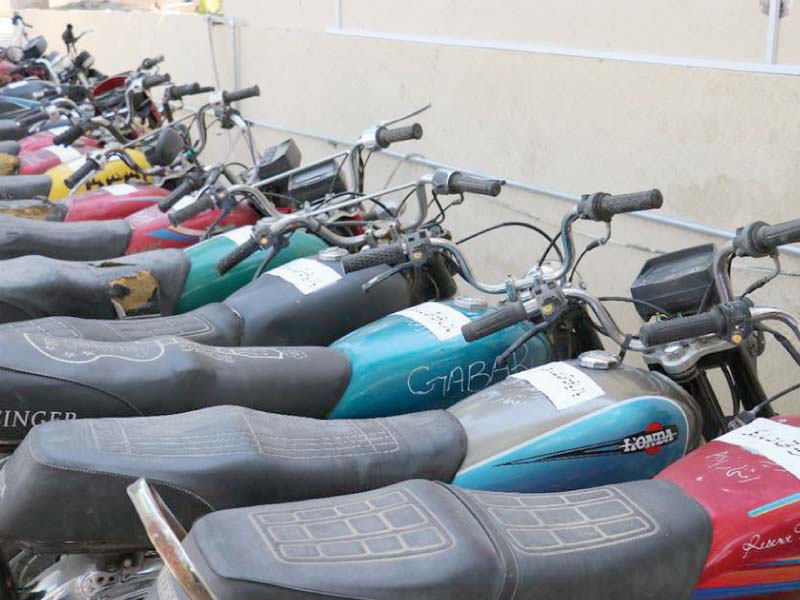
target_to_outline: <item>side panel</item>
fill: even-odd
[[[248,238],[253,226],[245,226],[194,245],[185,251],[190,258],[191,266],[184,290],[175,312],[179,314],[209,303],[222,301],[235,291],[250,282],[253,276],[264,258],[264,253],[257,252],[220,277],[215,267],[218,261]],[[324,242],[315,236],[298,231],[291,237],[290,246],[281,251],[269,267],[276,267],[298,258],[314,255],[327,246]]]
[[[386,416],[446,407],[514,373],[547,362],[551,355],[550,341],[546,336],[538,336],[519,349],[503,367],[496,360],[530,325],[520,324],[473,343],[467,343],[458,329],[452,337],[442,340],[418,322],[403,316],[393,314],[360,329],[334,343],[332,347],[345,354],[351,361],[353,374],[346,393],[330,416],[334,418],[360,418]],[[487,311],[470,311],[457,307],[451,302],[442,302],[446,306],[464,315],[467,321],[484,315]]]

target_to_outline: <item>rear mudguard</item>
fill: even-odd
[[[191,261],[191,267],[180,299],[175,312],[180,314],[213,302],[220,302],[251,281],[257,269],[265,257],[264,252],[256,252],[223,275],[219,275],[215,265],[226,255],[250,238],[252,227],[248,225],[214,237],[199,243],[185,250]],[[325,242],[313,235],[298,230],[291,236],[289,246],[281,251],[270,264],[269,268],[274,268],[296,259],[314,255],[326,247]]]
[[[125,220],[132,228],[132,235],[125,254],[130,254],[163,248],[185,248],[193,245],[202,240],[208,229],[217,219],[221,213],[220,209],[208,210],[176,226],[171,225],[167,214],[162,212],[157,206],[151,206],[129,216]],[[218,225],[226,230],[254,224],[261,216],[248,205],[239,203]]]
[[[533,325],[526,323],[519,324],[472,343],[467,343],[461,333],[461,326],[494,310],[480,305],[478,309],[464,308],[470,303],[458,298],[454,301],[426,303],[388,316],[353,332],[331,345],[350,359],[353,373],[349,386],[331,414],[330,418],[361,418],[393,415],[447,407],[464,398],[504,379],[511,374],[548,362],[552,356],[551,340],[545,335],[537,336],[516,351],[505,365],[498,364],[497,357]]]
[[[75,193],[120,183],[126,183],[133,179],[142,179],[142,176],[133,171],[119,159],[111,159],[103,169],[95,173],[90,180],[77,189]],[[61,164],[45,172],[53,180],[49,196],[49,200],[59,200],[67,197],[70,190],[63,181],[80,168],[86,160],[83,157]],[[137,165],[144,169],[149,169],[150,165],[143,153],[137,150],[130,149],[125,151]]]

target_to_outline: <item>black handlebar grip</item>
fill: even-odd
[[[223,102],[226,104],[231,104],[246,99],[260,96],[260,87],[257,85],[244,89],[232,92],[223,92]]]
[[[738,230],[733,244],[739,256],[760,257],[772,255],[780,246],[800,242],[800,218],[771,226],[763,222],[756,222]]]
[[[171,78],[170,74],[161,74],[157,75],[153,75],[147,76],[142,79],[142,84],[143,88],[148,89],[159,86],[163,85],[170,82]]]
[[[215,268],[220,275],[224,275],[228,271],[232,269],[255,252],[259,250],[260,246],[258,242],[252,238],[249,239],[225,256],[217,263]]]
[[[172,225],[176,226],[202,213],[215,207],[214,198],[210,195],[202,195],[189,205],[168,214],[168,218]]]
[[[382,148],[387,148],[392,144],[398,142],[412,140],[418,140],[422,138],[423,134],[423,128],[418,122],[411,125],[392,129],[382,127],[377,130],[375,136],[377,144]]]
[[[141,65],[141,70],[149,70],[160,64],[164,62],[166,56],[162,55],[159,55],[153,58],[145,58]]]
[[[387,265],[392,266],[408,261],[405,252],[401,243],[393,243],[374,248],[370,248],[351,255],[345,256],[342,260],[343,269],[347,273],[354,272],[381,265]]]
[[[497,332],[501,331],[518,323],[527,320],[529,317],[522,301],[516,301],[505,306],[483,317],[477,319],[466,324],[462,328],[462,334],[467,342],[475,341]]]
[[[166,212],[172,208],[177,202],[197,189],[196,182],[192,179],[187,179],[175,188],[165,197],[159,202],[158,206],[161,212]]]
[[[724,314],[719,307],[714,307],[709,312],[647,324],[640,328],[639,337],[644,346],[651,347],[713,334],[723,336],[727,330],[727,322]]]
[[[179,100],[184,97],[189,96],[213,92],[215,88],[212,86],[202,86],[198,83],[196,83],[170,87],[167,91],[167,97],[172,100]]]
[[[35,124],[46,120],[49,116],[45,113],[40,112],[36,112],[16,119],[16,122],[22,127],[27,128]]]
[[[612,195],[601,193],[586,196],[580,201],[579,211],[584,218],[600,222],[610,222],[614,215],[661,208],[663,204],[663,196],[659,189],[652,189],[647,191],[618,195]]]
[[[70,189],[72,189],[79,184],[82,179],[90,174],[98,168],[98,164],[92,159],[88,159],[72,174],[64,179],[64,184]]]
[[[70,146],[80,138],[84,134],[83,128],[79,125],[72,125],[65,131],[53,137],[53,144],[56,145]]]
[[[486,195],[495,197],[499,195],[505,182],[501,180],[490,179],[459,173],[454,173],[450,179],[449,186],[452,193],[472,193]]]

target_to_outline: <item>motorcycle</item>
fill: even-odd
[[[800,418],[792,417],[778,420],[761,419],[705,445],[679,461],[652,480],[545,494],[523,494],[476,491],[419,479],[353,495],[213,512],[194,523],[188,536],[159,493],[142,479],[128,490],[151,541],[166,564],[147,599],[206,600],[214,598],[314,597],[361,598],[431,597],[487,600],[508,589],[518,598],[581,598],[590,599],[643,598],[658,600],[789,597],[800,589],[796,566],[800,540],[797,534],[799,482],[796,449],[800,441]],[[52,588],[79,599],[75,582],[51,580]],[[143,565],[156,570],[152,558],[142,556]],[[134,573],[123,569],[103,573]]]
[[[696,584],[709,546],[709,517],[678,488],[702,489],[712,516],[730,519],[731,498],[746,497],[735,505],[737,516],[757,507],[750,517],[793,505],[794,494],[775,504],[783,491],[793,492],[780,477],[754,501],[749,490],[702,484],[703,478],[755,481],[774,471],[719,452],[732,438],[725,436],[678,460],[701,443],[701,398],[691,398],[676,380],[623,365],[612,353],[588,352],[575,361],[561,361],[520,373],[445,410],[369,420],[317,421],[267,414],[241,407],[219,407],[172,417],[55,422],[34,429],[3,469],[5,492],[0,502],[0,539],[19,541],[31,551],[11,563],[12,573],[40,558],[36,552],[65,553],[55,565],[30,582],[19,597],[143,597],[160,567],[160,560],[147,550],[147,534],[168,565],[152,594],[177,593],[171,572],[182,585],[210,574],[205,562],[191,568],[191,578],[176,568],[184,524],[218,522],[214,540],[238,566],[257,561],[256,571],[220,569],[211,581],[222,597],[247,597],[242,585],[261,594],[252,573],[272,573],[277,563],[328,564],[341,573],[340,559],[354,565],[364,555],[386,559],[406,554],[418,539],[422,549],[464,547],[481,531],[496,536],[459,573],[470,573],[479,565],[527,564],[497,558],[498,535],[506,530],[525,556],[538,555],[544,562],[529,581],[539,595],[550,588],[581,597],[598,597],[588,585],[607,572],[609,581],[595,590],[618,598],[625,584],[640,598],[646,589],[658,590],[666,598],[686,598]],[[736,301],[690,316],[646,325],[629,345],[667,363],[674,341],[724,352],[748,339],[750,326],[764,328],[768,319],[799,326],[789,313]],[[460,598],[459,577],[446,569],[425,576],[421,565],[419,575],[391,580],[387,571],[375,579],[401,591],[440,596],[445,585]],[[631,199],[594,195],[571,215],[605,220],[633,204]],[[614,341],[623,336],[600,302],[582,290],[563,289],[597,315],[600,329]],[[720,530],[742,540],[745,554],[759,547],[760,523],[743,532],[740,517]],[[329,496],[392,485],[345,500],[309,500],[290,511],[287,505],[230,510],[226,508]],[[509,321],[510,310],[464,326],[467,334],[484,333]],[[154,480],[158,493],[140,481],[130,491],[145,527],[138,526],[133,508],[124,506],[124,487],[141,476]],[[53,496],[61,498],[69,517],[43,523],[44,508]],[[778,394],[729,421],[737,424],[765,414]],[[492,581],[509,579],[479,572],[476,598],[491,597]],[[708,582],[737,563],[708,556]],[[646,556],[659,563],[653,572],[631,576],[631,562]],[[554,562],[597,547],[580,569]],[[323,593],[349,595],[352,571],[334,587],[313,588]],[[784,227],[758,225],[774,251]],[[430,536],[441,522],[452,543],[439,547]],[[273,552],[257,553],[249,540],[276,540]],[[291,528],[307,514],[314,524],[304,536]],[[731,558],[736,547],[725,541],[715,545],[719,556]],[[678,270],[667,269],[662,289],[672,292]],[[656,482],[624,483],[655,474],[674,463]],[[414,478],[452,482],[457,488],[429,482],[395,483]],[[618,551],[615,546],[654,537],[653,541]],[[599,477],[605,487],[573,492]],[[738,430],[739,437],[764,440],[746,427]],[[679,425],[656,420],[671,415],[683,415]],[[557,494],[516,496],[531,491],[558,490]],[[781,440],[775,447],[792,448],[800,441],[797,431],[792,446]],[[465,520],[461,502],[473,507],[471,518]],[[395,527],[404,543],[388,543]],[[232,524],[249,522],[249,536]],[[195,548],[195,533],[186,539],[185,549]],[[673,266],[687,254],[679,251],[670,258]],[[383,518],[361,520],[375,509]],[[347,518],[347,533],[335,524]],[[734,495],[720,499],[718,488]],[[357,596],[374,595],[367,586]],[[413,587],[433,580],[433,587]]]
[[[102,260],[159,248],[184,247],[194,244],[210,230],[219,231],[254,223],[260,215],[247,204],[240,203],[230,194],[221,193],[215,204],[209,205],[206,198],[191,198],[170,215],[163,214],[150,196],[153,188],[124,183],[76,199],[64,208],[28,201],[0,203],[0,209],[37,215],[57,219],[71,217],[69,222],[33,220],[13,215],[0,215],[3,237],[0,241],[0,257],[11,258],[32,254],[70,260]],[[183,135],[172,127],[159,131],[157,141],[146,153],[128,148],[112,148],[101,154],[91,155],[66,179],[65,186],[73,190],[99,187],[110,180],[99,181],[95,172],[101,170],[101,177],[110,177],[109,172],[127,170],[143,182],[158,174],[164,181],[183,175],[198,166],[187,159],[186,145]],[[81,216],[114,215],[131,211],[136,208],[141,209],[124,218],[101,221],[72,221]],[[238,95],[226,93],[219,95],[219,110],[224,113],[232,110],[229,105]],[[225,169],[210,169],[208,176],[224,174]],[[7,178],[10,185],[27,178],[19,176]],[[170,196],[154,192],[161,203]],[[250,95],[257,94],[257,89],[245,90]],[[43,183],[49,185],[50,179],[44,175]]]
[[[260,257],[254,257],[221,276],[214,267],[222,258],[251,237],[252,227],[246,226],[214,236],[185,253],[153,251],[135,256],[85,263],[72,263],[36,256],[23,256],[6,262],[6,277],[0,290],[0,322],[10,322],[53,315],[71,315],[89,318],[108,318],[157,313],[163,315],[181,314],[210,303],[222,301],[267,268]],[[355,192],[362,186],[363,174],[358,156],[365,147],[374,152],[376,129],[371,127],[350,149],[299,168],[300,153],[293,141],[289,140],[266,151],[247,178],[260,180],[250,185],[236,185],[221,190],[215,187],[216,180],[226,169],[212,168],[202,177],[188,177],[159,203],[158,209],[166,214],[151,209],[150,229],[145,229],[153,238],[171,236],[187,232],[174,229],[158,229],[151,224],[165,221],[176,226],[202,212],[214,214],[217,220],[234,206],[232,199],[241,194],[249,197],[261,213],[279,219],[296,205],[315,202],[332,191],[339,195]],[[366,220],[352,204],[343,205],[334,200],[316,208],[316,221],[328,221],[331,242],[337,242],[336,230],[359,229],[375,218],[368,216]],[[295,231],[285,245],[289,252],[269,262],[274,267],[299,257],[315,254],[327,245],[315,234]],[[140,328],[142,332],[171,332],[170,321],[159,323],[149,321]],[[223,331],[201,327],[197,334],[222,335],[222,339],[230,339]],[[340,158],[352,168],[348,183],[342,178],[343,164],[336,164]],[[417,124],[404,134],[410,139],[421,136],[421,128]],[[118,340],[134,335],[138,327],[125,326],[127,334],[121,339],[114,333],[112,339]],[[116,324],[106,324],[101,330],[114,331]],[[394,129],[393,133],[395,141],[402,141]],[[20,242],[16,239],[13,246],[19,250]]]

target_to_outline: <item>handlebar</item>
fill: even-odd
[[[421,139],[423,135],[423,128],[418,122],[414,124],[393,129],[389,129],[385,127],[379,127],[375,133],[375,140],[380,148],[385,149],[394,143],[404,141]]]
[[[65,131],[53,138],[53,144],[56,145],[70,146],[82,136],[84,132],[81,125],[72,125]]]
[[[26,116],[18,118],[16,121],[23,127],[27,128],[37,123],[47,120],[48,116],[45,112],[37,112]]]
[[[652,347],[708,335],[723,336],[728,329],[728,325],[725,314],[720,306],[715,306],[709,312],[646,324],[640,328],[639,337],[642,343],[648,347]]]
[[[202,195],[188,206],[175,211],[168,214],[168,218],[172,225],[176,226],[202,213],[215,207],[215,201],[213,195],[209,193]]]
[[[483,178],[466,174],[458,173],[454,173],[450,180],[450,187],[453,192],[458,193],[471,193],[491,196],[495,197],[499,195],[505,182],[500,180]]]
[[[581,218],[601,222],[610,222],[614,215],[661,208],[663,204],[663,196],[658,188],[641,192],[619,195],[612,195],[605,193],[597,193],[583,197],[578,206],[578,213]]]
[[[373,248],[369,248],[352,255],[345,256],[342,260],[343,269],[347,273],[354,272],[381,265],[388,265],[393,266],[402,263],[406,261],[406,251],[401,243],[397,242]]]
[[[202,86],[196,82],[191,84],[176,86],[172,86],[166,90],[166,96],[168,100],[179,100],[187,96],[203,94],[213,92],[215,88],[212,86]]]
[[[67,188],[72,189],[76,187],[81,181],[99,168],[100,164],[92,157],[87,157],[84,163],[71,175],[64,179],[64,183]]]
[[[230,253],[225,256],[216,264],[215,268],[220,275],[223,275],[243,261],[254,253],[259,250],[261,244],[253,237],[249,238]]]
[[[755,222],[737,230],[733,245],[737,255],[758,258],[773,255],[780,246],[800,242],[800,219],[789,221],[774,225],[770,225],[764,222]]]
[[[461,330],[464,337],[467,342],[475,341],[529,319],[528,310],[523,302],[519,300],[510,303],[489,314],[464,325]]]
[[[166,60],[164,55],[159,55],[153,58],[145,58],[142,62],[140,66],[139,70],[149,70],[162,63]]]
[[[157,75],[152,75],[146,76],[142,78],[142,88],[147,89],[164,85],[171,82],[171,78],[170,74],[161,74]]]
[[[222,99],[225,104],[231,104],[246,99],[260,96],[260,87],[257,85],[237,91],[229,92],[222,92]]]

